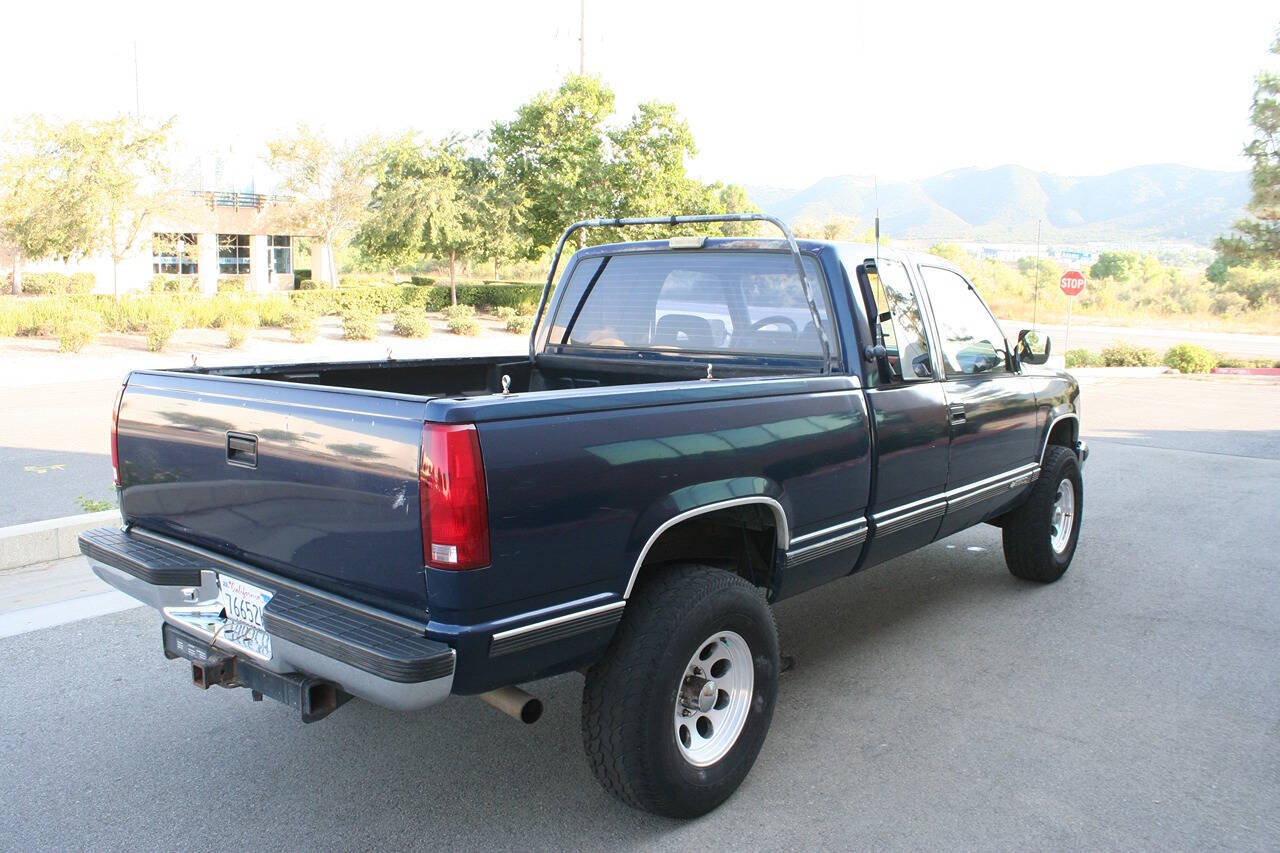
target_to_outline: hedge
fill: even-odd
[[[1208,373],[1217,365],[1218,357],[1215,353],[1201,347],[1190,344],[1179,344],[1169,349],[1164,356],[1164,363],[1168,366],[1177,370],[1181,373]]]
[[[181,277],[169,275],[157,274],[151,279],[150,290],[154,293],[199,293],[199,281],[194,277]]]
[[[410,280],[412,285],[419,286],[429,286],[435,283],[435,279],[427,276],[412,275]]]
[[[22,290],[24,294],[35,295],[54,295],[61,294],[82,295],[91,293],[97,281],[92,273],[80,272],[68,275],[56,272],[33,272],[22,275]]]
[[[216,288],[218,293],[243,292],[246,290],[248,282],[248,276],[242,275],[222,275],[218,277]]]

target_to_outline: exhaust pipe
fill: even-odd
[[[526,724],[534,724],[540,717],[544,708],[541,700],[518,687],[508,686],[479,694],[479,698],[505,714]]]

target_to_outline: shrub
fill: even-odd
[[[1251,366],[1250,362],[1241,358],[1218,354],[1208,353],[1213,363],[1211,364],[1210,369],[1214,367],[1227,368],[1245,368]],[[1183,370],[1180,372],[1210,372],[1207,370]]]
[[[153,276],[150,286],[151,293],[199,293],[199,288],[198,280],[193,277],[182,277],[162,275]]]
[[[508,319],[506,323],[506,331],[518,334],[527,334],[532,327],[534,318],[530,315],[517,315]]]
[[[1147,347],[1134,346],[1124,341],[1119,341],[1101,351],[1101,358],[1104,366],[1111,367],[1144,367],[1157,366],[1161,363],[1159,357],[1155,351]]]
[[[1086,349],[1081,348],[1066,351],[1065,356],[1065,364],[1067,368],[1078,367],[1089,367],[1100,366],[1102,363],[1101,358]]]
[[[472,336],[478,335],[480,328],[478,323],[473,317],[467,316],[460,316],[447,319],[447,325],[451,332],[459,335]]]
[[[338,280],[339,286],[344,288],[351,287],[384,286],[389,283],[389,276],[383,274],[373,273],[350,273],[348,274],[340,275]]]
[[[423,311],[409,306],[404,306],[395,312],[393,324],[393,330],[396,335],[404,337],[427,337],[432,331],[430,320]]]
[[[431,277],[416,275],[412,275],[410,279],[412,285],[419,286],[430,286],[434,284],[435,279]]]
[[[59,352],[79,352],[93,340],[99,328],[99,317],[93,312],[86,309],[78,309],[65,317],[57,331],[59,343]]]
[[[295,278],[295,282],[300,282],[304,280],[311,280],[312,276],[312,270],[309,268],[295,268],[293,273]]]
[[[344,339],[353,340],[366,340],[375,338],[377,334],[377,325],[376,316],[372,311],[362,307],[353,307],[344,313],[342,318],[343,332]]]
[[[493,313],[496,318],[504,322],[508,322],[518,314],[516,308],[508,306],[502,306],[494,309]]]
[[[146,332],[146,344],[149,351],[160,352],[164,350],[170,341],[175,330],[175,323],[171,317],[158,317],[148,324]]]
[[[297,290],[310,291],[318,289],[318,283],[310,278],[302,279],[296,281],[295,289]]]
[[[1213,353],[1199,346],[1183,343],[1171,347],[1165,354],[1163,363],[1181,373],[1208,373],[1218,361],[1218,357]]]
[[[317,314],[308,310],[295,308],[288,313],[285,322],[285,326],[289,331],[292,338],[297,342],[308,343],[314,341],[318,334],[318,318]]]
[[[257,317],[257,324],[264,327],[284,327],[286,316],[290,308],[290,303],[284,298],[280,298],[274,295],[268,295],[256,301],[254,307]]]
[[[216,289],[218,293],[243,292],[246,290],[248,283],[248,276],[242,275],[225,275],[218,278]]]
[[[226,329],[227,342],[226,344],[228,349],[238,349],[245,343],[248,337],[248,331],[245,327],[238,325],[228,325]]]
[[[447,319],[452,320],[470,319],[474,318],[476,312],[473,306],[465,304],[449,305],[443,309],[443,313]]]
[[[24,274],[22,278],[22,292],[31,295],[44,295],[63,294],[67,293],[71,283],[71,277],[65,274],[56,272],[35,272]]]
[[[96,285],[96,278],[93,273],[83,272],[77,272],[70,275],[70,282],[67,289],[67,293],[75,295],[85,295],[91,293]]]

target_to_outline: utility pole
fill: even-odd
[[[133,48],[135,72],[135,117],[140,121],[140,91],[139,78],[137,41],[133,41]]]
[[[585,72],[585,0],[580,0],[580,35],[579,39],[580,45],[580,63],[579,74],[584,76]]]

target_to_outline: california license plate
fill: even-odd
[[[228,642],[264,659],[272,658],[271,639],[264,626],[263,615],[265,607],[272,597],[272,592],[226,575],[218,575],[219,592],[218,602],[222,606],[226,622],[218,638]]]

